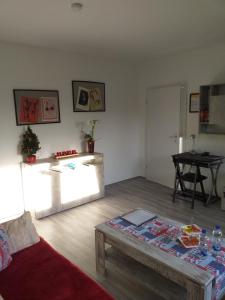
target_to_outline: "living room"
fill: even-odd
[[[215,155],[225,155],[225,135],[209,134],[199,134],[199,114],[189,112],[189,97],[191,93],[198,93],[202,85],[225,83],[224,3],[220,1],[213,3],[209,1],[171,1],[170,5],[162,1],[158,4],[153,1],[143,1],[142,5],[133,1],[127,9],[127,3],[110,3],[104,4],[100,1],[82,1],[83,7],[79,12],[71,10],[71,1],[59,2],[55,4],[54,18],[58,18],[59,25],[54,28],[48,22],[53,3],[49,0],[45,3],[24,0],[19,8],[14,0],[10,3],[0,2],[0,66],[1,87],[0,92],[1,105],[0,116],[2,123],[0,131],[2,139],[0,151],[0,176],[1,180],[0,203],[0,223],[5,222],[23,213],[24,205],[21,163],[23,159],[18,146],[22,135],[27,126],[16,126],[13,89],[58,90],[61,122],[52,124],[31,125],[32,129],[39,137],[41,149],[37,153],[37,159],[44,159],[61,150],[75,148],[79,153],[84,151],[84,141],[81,137],[82,126],[86,126],[90,120],[99,120],[95,129],[95,152],[104,153],[104,166],[105,198],[40,220],[34,220],[38,233],[58,251],[103,285],[116,299],[147,299],[145,292],[138,294],[138,287],[130,286],[128,278],[124,286],[99,278],[95,271],[94,226],[138,207],[151,210],[155,213],[188,224],[192,217],[197,224],[212,228],[218,221],[225,233],[224,213],[217,202],[205,208],[200,201],[196,201],[194,210],[190,210],[190,203],[178,199],[174,204],[171,199],[172,190],[155,182],[149,182],[146,178],[146,93],[149,88],[175,85],[184,87],[186,100],[185,127],[185,151],[191,151],[193,145],[191,135],[196,135],[196,150],[209,152]],[[105,111],[86,113],[73,111],[72,81],[79,81],[101,82],[105,83]],[[218,195],[223,196],[225,173],[223,164],[218,175]],[[74,39],[70,40],[65,33],[60,26],[74,34]],[[57,236],[57,232],[67,238],[66,244]],[[163,122],[162,115],[157,116],[159,124]],[[69,244],[71,232],[76,235]],[[83,230],[76,229],[86,222]],[[147,36],[152,36],[152,41],[142,42],[148,40]],[[162,22],[159,16],[160,12],[164,18]],[[99,13],[104,6],[104,13]],[[171,158],[172,173],[174,171]],[[122,24],[125,19],[128,24]],[[155,31],[149,31],[153,26]]]

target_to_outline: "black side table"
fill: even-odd
[[[206,207],[209,203],[220,199],[217,190],[217,181],[219,169],[224,160],[224,156],[207,155],[203,153],[197,153],[185,152],[178,154],[172,155],[173,160],[176,172],[175,173],[173,199],[174,203],[177,195],[185,196],[192,198],[192,203],[191,208],[194,209],[194,202],[196,198],[204,201]],[[210,170],[211,176],[211,185],[209,194],[205,193],[203,182],[207,177],[201,174],[201,168],[206,168]],[[183,173],[184,165],[188,165],[194,167],[195,171],[191,172]],[[193,189],[187,189],[185,186],[185,182],[189,182],[193,183]],[[201,192],[196,191],[196,187],[199,182],[201,188]],[[178,189],[180,185],[180,190]]]

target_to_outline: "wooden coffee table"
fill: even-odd
[[[212,285],[214,276],[207,272],[170,254],[163,251],[153,245],[145,243],[126,233],[111,227],[104,223],[103,224],[97,225],[95,231],[96,259],[96,269],[99,274],[104,275],[106,274],[105,262],[106,258],[106,244],[110,245],[121,252],[153,270],[162,276],[169,279],[187,290],[187,300],[212,300]],[[181,226],[182,224],[165,218],[159,217],[171,223]]]

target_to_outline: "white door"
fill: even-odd
[[[146,147],[146,177],[150,180],[169,187],[173,187],[175,171],[171,156],[173,154],[179,153],[179,146],[180,138],[179,140],[180,105],[181,86],[168,86],[164,87],[149,89],[147,95],[147,115],[146,126],[147,124],[146,133]]]

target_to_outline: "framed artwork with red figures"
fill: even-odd
[[[16,122],[17,126],[24,125],[40,124],[55,123],[60,123],[60,117],[59,96],[59,92],[56,90],[35,90],[13,89],[15,109],[16,118]]]

